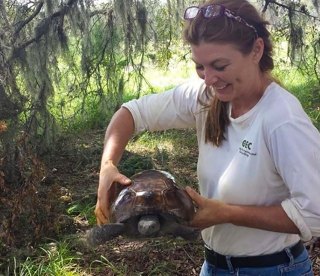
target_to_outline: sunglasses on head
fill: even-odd
[[[258,38],[258,34],[256,28],[252,25],[247,23],[244,19],[239,16],[234,15],[230,10],[226,8],[222,5],[215,4],[211,4],[203,7],[193,6],[188,7],[185,11],[184,14],[184,19],[187,20],[191,20],[195,18],[199,13],[201,13],[203,17],[207,19],[220,17],[221,16],[225,16],[236,21],[241,23],[252,29],[255,33]]]

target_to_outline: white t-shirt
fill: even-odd
[[[301,238],[307,240],[314,236],[320,236],[320,133],[313,125],[297,99],[291,94],[275,83],[271,83],[258,103],[247,113],[235,119],[229,115],[230,123],[225,134],[226,140],[218,147],[204,142],[207,111],[197,101],[198,94],[203,92],[205,85],[201,79],[183,84],[171,90],[158,94],[149,95],[122,105],[130,111],[134,119],[136,133],[146,130],[152,131],[176,128],[196,128],[199,151],[198,165],[197,169],[200,193],[205,197],[218,199],[231,204],[266,206],[280,203],[287,214],[300,230],[301,236],[290,234],[274,232],[228,224],[222,224],[210,227],[202,231],[202,237],[207,246],[220,254],[238,256],[247,256],[273,253],[293,244]]]

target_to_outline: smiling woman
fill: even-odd
[[[186,21],[184,33],[185,40],[190,46],[199,79],[187,82],[163,93],[149,95],[126,103],[116,112],[106,131],[105,142],[101,163],[96,214],[99,224],[106,224],[109,218],[110,197],[114,182],[129,184],[130,180],[118,171],[117,165],[130,138],[135,134],[145,130],[154,131],[178,128],[196,128],[199,151],[197,170],[200,194],[187,187],[187,191],[197,206],[197,212],[189,225],[202,230],[206,258],[200,275],[231,275],[237,274],[254,275],[312,275],[311,262],[301,240],[309,240],[313,236],[320,236],[320,203],[318,199],[320,192],[319,174],[320,170],[320,141],[320,135],[295,97],[273,80],[271,72],[273,68],[272,45],[266,22],[249,2],[244,0],[211,0],[203,4],[187,8],[184,15]]]
[[[267,75],[260,77],[259,61],[263,52],[263,40],[259,38],[255,40],[254,50],[248,55],[243,55],[233,44],[223,45],[215,44],[203,42],[198,45],[191,45],[193,59],[196,64],[196,70],[200,78],[204,80],[206,86],[214,89],[216,97],[223,102],[232,102],[232,117],[237,118],[250,110],[259,101],[263,94],[265,89],[271,82],[271,77]],[[246,67],[246,71],[241,69]]]

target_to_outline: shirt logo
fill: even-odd
[[[242,147],[246,149],[251,150],[252,142],[246,141],[248,140],[243,140],[242,143]]]
[[[257,154],[256,152],[252,152],[253,147],[253,143],[252,142],[247,140],[243,140],[241,144],[241,147],[239,147],[239,153],[247,157],[252,156],[258,155]]]

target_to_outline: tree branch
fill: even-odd
[[[58,17],[62,17],[69,12],[70,8],[79,0],[69,0],[67,3],[62,5],[60,9],[49,16],[45,18],[44,18],[39,22],[35,28],[35,36],[32,38],[19,45],[19,46],[14,48],[11,55],[9,59],[9,61],[15,59],[16,55],[17,57],[21,51],[22,51],[31,44],[37,41],[39,41],[42,36],[46,34],[49,27],[53,19]],[[24,24],[19,27],[19,28],[14,32],[18,34],[20,30],[38,14],[43,4],[43,1],[41,6],[40,3],[35,11],[28,19],[23,22]]]
[[[265,0],[265,4],[262,10],[262,13],[265,13],[270,2],[270,0]]]
[[[320,21],[319,17],[315,16],[309,14],[305,8],[305,6],[301,6],[301,8],[300,10],[294,9],[291,7],[286,5],[273,0],[266,0],[266,3],[264,7],[265,10],[263,11],[265,12],[269,3],[271,3],[281,7],[290,11],[297,12],[312,18],[316,20]]]
[[[15,42],[18,36],[20,31],[31,21],[38,15],[42,8],[44,3],[45,2],[41,1],[36,8],[32,14],[25,20],[19,23],[17,27],[14,32],[13,37],[13,42]]]

